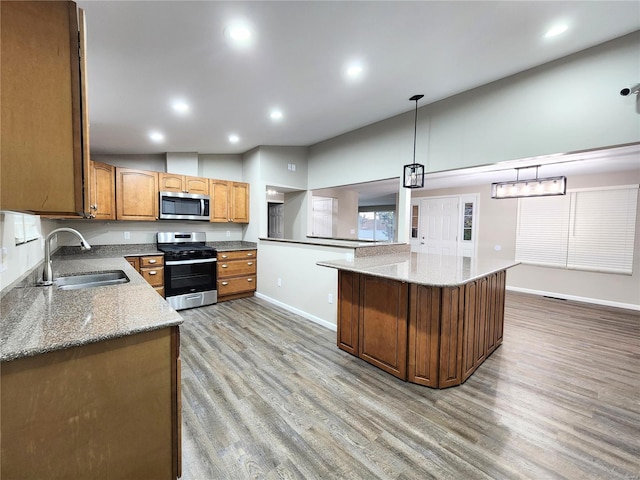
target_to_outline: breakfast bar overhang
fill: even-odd
[[[503,334],[506,269],[518,264],[514,261],[491,258],[480,259],[468,257],[406,252],[406,253],[356,257],[352,259],[318,262],[319,265],[338,269],[338,301],[337,344],[339,348],[403,380],[435,388],[446,388],[462,384],[502,342]]]

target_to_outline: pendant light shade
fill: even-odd
[[[415,159],[416,151],[417,120],[418,101],[425,95],[414,95],[408,100],[415,101],[414,137],[413,156],[413,163],[411,164],[404,165],[403,182],[403,188],[422,188],[424,185],[424,176],[425,172],[424,165],[416,163]]]

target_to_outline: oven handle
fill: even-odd
[[[169,261],[165,261],[165,265],[169,266],[180,265],[198,264],[207,263],[213,263],[217,262],[217,261],[216,257],[211,259],[197,259],[191,260]]]

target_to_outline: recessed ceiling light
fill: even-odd
[[[251,28],[245,23],[240,22],[236,22],[226,27],[224,32],[226,37],[228,37],[235,45],[240,46],[247,46],[252,42],[253,38],[253,32]]]
[[[568,25],[566,24],[558,24],[548,30],[545,34],[545,38],[547,38],[554,37],[563,33],[568,30]]]
[[[229,142],[234,143],[240,142],[239,141],[240,139],[238,135],[232,134],[231,133],[228,137]]]
[[[283,118],[283,113],[279,110],[272,110],[270,114],[270,118],[274,120],[279,120]]]
[[[349,66],[346,71],[347,76],[354,78],[360,75],[363,71],[363,69],[361,65],[354,64],[354,65]]]
[[[186,102],[179,100],[177,100],[172,103],[172,107],[174,111],[178,113],[183,114],[187,113],[190,109],[190,107]]]
[[[163,136],[165,135],[160,132],[156,131],[153,131],[149,132],[149,137],[152,141],[157,142],[161,142],[163,141],[165,137]]]

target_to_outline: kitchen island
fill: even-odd
[[[403,380],[435,388],[443,388],[461,385],[502,342],[503,330],[506,269],[515,266],[517,262],[500,259],[461,257],[407,252],[398,254],[368,255],[347,260],[321,261],[318,265],[338,269],[338,310],[337,343],[339,348],[366,361]]]
[[[179,326],[183,319],[122,257],[102,258],[78,255],[70,259],[53,261],[54,277],[87,272],[123,271],[130,281],[121,284],[65,291],[56,286],[36,287],[33,282],[43,268],[38,268],[26,279],[3,294],[1,301],[1,377],[0,408],[2,412],[0,477],[4,479],[41,478],[140,478],[171,479],[180,476],[180,383]]]

